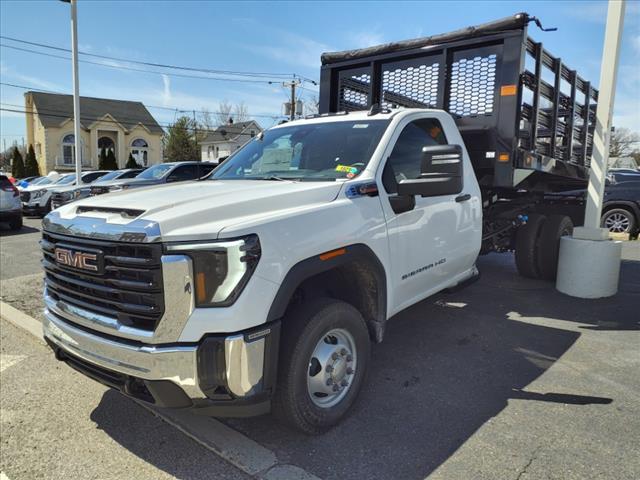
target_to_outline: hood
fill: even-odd
[[[314,204],[327,203],[334,200],[342,187],[342,182],[305,182],[249,180],[205,180],[163,185],[142,189],[129,190],[83,199],[57,210],[63,219],[74,219],[77,210],[81,209],[80,217],[104,217],[108,211],[106,222],[116,223],[126,228],[126,222],[135,220],[138,224],[145,221],[156,222],[159,226],[162,237],[169,237],[173,240],[185,239],[215,239],[223,228],[238,223],[239,218],[254,215],[278,215],[288,210],[294,211]],[[126,210],[129,216],[127,220],[117,212]]]
[[[55,185],[50,186],[49,191],[57,193],[61,193],[75,190],[82,187],[87,185],[81,185],[79,186],[74,184],[64,185],[56,187]]]
[[[135,187],[140,187],[145,186],[156,185],[164,183],[164,177],[157,179],[140,179],[133,177],[135,178],[118,180],[115,181],[117,185],[126,185],[132,188]]]

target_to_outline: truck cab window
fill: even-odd
[[[423,146],[446,145],[447,141],[440,123],[437,119],[421,119],[412,122],[405,126],[400,135],[384,168],[382,178],[383,184],[387,193],[396,194],[398,182],[404,179],[419,179]]]

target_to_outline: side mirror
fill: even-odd
[[[398,195],[405,196],[419,195],[424,197],[456,194],[462,192],[462,172],[463,158],[461,145],[439,145],[423,147],[422,151],[421,170],[420,177],[416,179],[409,179],[401,180],[398,185]]]

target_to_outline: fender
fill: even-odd
[[[268,313],[267,323],[283,317],[295,291],[304,281],[316,275],[352,262],[365,263],[373,267],[377,290],[377,312],[376,317],[367,322],[376,342],[380,342],[383,337],[387,311],[387,296],[386,277],[384,267],[376,255],[366,244],[355,244],[337,249],[302,260],[293,266],[286,275],[276,295]],[[331,255],[334,251],[337,255]]]
[[[603,209],[610,207],[614,208],[619,207],[627,207],[631,209],[636,218],[636,223],[640,223],[640,206],[636,203],[632,201],[624,200],[613,200],[609,201],[603,201]]]

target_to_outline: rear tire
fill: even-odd
[[[538,246],[537,257],[539,278],[551,281],[556,279],[560,240],[561,236],[572,235],[574,225],[570,217],[562,215],[552,215],[547,218],[542,227],[538,241]]]
[[[361,314],[351,304],[328,298],[319,298],[292,309],[287,315],[283,323],[278,380],[272,408],[274,414],[279,420],[293,428],[308,434],[320,434],[337,424],[346,414],[355,401],[365,379],[370,355],[370,342],[367,327]],[[334,393],[334,387],[340,390]]]
[[[9,225],[11,230],[20,230],[23,226],[23,218],[20,214],[20,216],[17,216],[10,220]]]
[[[538,239],[543,225],[546,219],[545,216],[538,214],[530,214],[526,223],[518,228],[516,235],[515,262],[519,275],[529,278],[539,278],[537,251]]]

